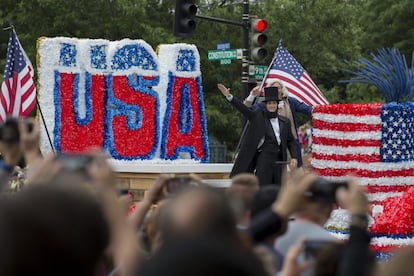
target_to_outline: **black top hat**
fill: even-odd
[[[265,87],[264,89],[265,99],[264,97],[264,102],[271,101],[281,101],[281,98],[279,97],[278,88],[276,87]]]

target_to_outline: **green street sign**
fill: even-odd
[[[220,65],[227,65],[231,64],[231,59],[224,59],[220,60]]]
[[[209,50],[208,53],[208,60],[230,60],[241,59],[242,57],[242,49],[230,49],[226,50]]]
[[[258,65],[250,65],[249,68],[249,75],[252,75],[255,79],[260,80],[262,80],[265,76],[268,69],[268,66]]]

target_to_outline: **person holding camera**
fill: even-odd
[[[18,119],[10,117],[0,124],[0,152],[1,156],[0,167],[0,192],[11,191],[17,191],[21,189],[21,184],[25,182],[27,167],[35,162],[40,156],[39,146],[40,136],[39,126],[35,118]],[[19,184],[11,187],[11,176],[17,175]],[[18,166],[21,161],[24,161],[26,168],[22,169]]]
[[[274,87],[265,88],[265,101],[266,110],[251,110],[238,100],[231,95],[229,89],[222,84],[217,84],[218,88],[231,104],[249,120],[250,125],[241,144],[239,153],[235,161],[231,172],[230,177],[240,173],[251,172],[252,168],[259,179],[259,184],[264,185],[273,184],[280,185],[282,173],[283,169],[287,163],[287,151],[288,149],[292,157],[290,164],[292,169],[297,166],[297,146],[291,130],[291,123],[289,119],[278,115],[278,104],[280,100],[278,89]]]
[[[305,198],[299,209],[295,214],[295,220],[289,221],[287,233],[276,240],[275,247],[283,256],[286,256],[289,248],[295,244],[299,239],[303,238],[307,241],[315,241],[327,243],[334,242],[340,242],[323,227],[329,218],[336,201],[335,197],[334,184],[331,183],[319,177],[311,186],[305,194]],[[300,257],[300,262],[304,262],[306,258],[303,253]],[[311,273],[307,274],[306,273],[302,275],[312,275]]]

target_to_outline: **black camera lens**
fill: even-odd
[[[336,203],[336,192],[339,187],[344,187],[346,188],[348,186],[346,181],[333,181],[320,177],[311,185],[311,186],[309,190],[306,194],[306,195],[309,200],[326,203]]]
[[[27,127],[27,131],[30,133],[33,131],[34,125],[32,122],[27,122],[26,125]]]
[[[18,143],[20,139],[20,134],[18,126],[18,119],[16,118],[7,118],[5,122],[4,123],[0,125],[0,141],[6,142],[9,143]]]

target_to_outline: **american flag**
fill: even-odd
[[[383,201],[389,197],[400,196],[409,188],[414,186],[414,105],[410,103],[403,103],[399,104],[394,102],[383,104],[345,104],[318,106],[313,109],[313,127],[312,166],[319,174],[334,180],[340,180],[347,174],[352,174],[358,176],[360,184],[365,186],[368,194],[368,198],[373,205],[382,205]]]
[[[9,40],[3,82],[1,87],[0,104],[0,121],[4,121],[8,116],[19,117],[26,117],[34,109],[36,98],[36,90],[34,80],[34,73],[32,65],[21,45],[13,28],[11,32]]]
[[[305,70],[289,52],[279,43],[271,64],[262,82],[261,88],[266,87],[276,80],[281,80],[286,87],[290,94],[289,96],[293,97],[311,106],[328,104],[328,102],[322,93]]]

